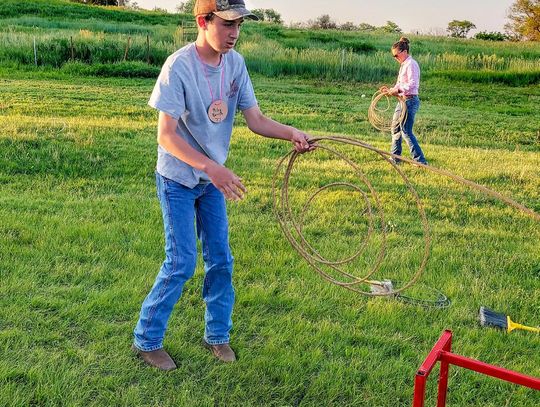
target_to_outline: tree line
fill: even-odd
[[[507,16],[509,21],[505,26],[505,33],[495,32],[481,32],[476,34],[474,38],[497,41],[510,40],[521,40],[540,41],[540,0],[516,0],[509,9]],[[310,20],[306,23],[293,23],[293,27],[313,29],[334,29],[346,31],[378,31],[394,33],[402,33],[401,28],[394,22],[388,20],[386,25],[378,27],[365,23],[355,24],[347,21],[343,24],[337,24],[327,13],[314,20]],[[448,24],[447,31],[451,37],[466,38],[469,32],[477,27],[473,22],[466,20],[453,20]],[[136,1],[132,0],[69,0],[74,2],[97,5],[127,7],[135,9],[139,8]],[[281,14],[272,9],[255,9],[251,11],[259,17],[260,21],[283,25]],[[179,13],[192,13],[196,0],[189,0],[179,3],[175,10]],[[155,10],[166,11],[156,7]]]

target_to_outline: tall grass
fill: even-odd
[[[271,76],[288,75],[292,74],[310,77],[365,81],[378,81],[385,80],[395,75],[397,66],[387,52],[378,51],[370,54],[357,53],[349,49],[334,50],[285,48],[275,41],[258,38],[253,41],[243,42],[240,48],[250,69]],[[493,71],[500,72],[510,70],[510,77],[514,73],[526,73],[533,79],[537,78],[536,73],[540,72],[540,60],[529,60],[521,58],[505,58],[494,55],[467,55],[449,54],[435,55],[427,53],[417,57],[424,73],[429,74],[433,72],[451,70],[464,71],[468,70],[477,71]],[[493,76],[496,83],[498,76]]]
[[[165,14],[161,12],[147,11],[132,11],[114,7],[98,7],[94,6],[90,7],[84,4],[75,3],[65,0],[27,0],[23,1],[13,0],[3,0],[0,3],[0,18],[13,18],[26,15],[56,18],[60,18],[70,20],[82,20],[94,18],[106,21],[129,22],[134,22],[151,25],[160,24],[177,24],[182,18],[189,17],[175,14]]]
[[[455,80],[467,82],[482,83],[499,83],[514,86],[526,86],[540,83],[540,71],[506,71],[502,72],[486,71],[468,71],[449,70],[445,71],[437,71],[433,72],[434,76],[446,78],[451,80]]]
[[[0,31],[15,31],[32,32],[40,34],[46,30],[67,30],[76,31],[83,29],[95,32],[135,34],[151,34],[154,36],[161,34],[161,32],[170,30],[161,26],[146,25],[129,22],[121,22],[105,21],[93,18],[80,20],[52,19],[38,16],[24,16],[2,19],[2,27]]]
[[[60,68],[67,62],[80,62],[88,64],[116,64],[108,69],[99,68],[100,72],[120,72],[117,63],[125,60],[161,66],[168,55],[193,38],[182,38],[178,23],[183,19],[193,20],[191,16],[128,11],[116,8],[91,7],[57,0],[50,2],[31,0],[23,3],[7,0],[0,5],[0,58],[4,64],[34,64],[33,42],[36,38],[38,65]],[[270,24],[248,23],[244,26],[238,49],[244,56],[250,71],[273,77],[287,75],[334,80],[372,81],[379,82],[393,80],[397,70],[396,62],[390,57],[389,46],[396,40],[392,34],[292,29]],[[483,41],[421,36],[411,36],[413,56],[420,62],[423,75],[441,76],[454,80],[501,83],[519,86],[539,83],[540,71],[540,45],[533,43],[494,43]],[[144,77],[154,70],[137,69]],[[129,52],[125,55],[129,37]],[[147,37],[150,41],[148,50]]]
[[[129,48],[126,60],[146,62],[148,58],[151,65],[161,65],[164,61],[176,48],[174,41],[156,41],[152,38],[150,45],[150,52],[147,51],[147,37],[142,35],[113,34],[95,33],[87,30],[73,31],[62,31],[52,30],[37,37],[30,33],[5,32],[0,39],[0,59],[6,62],[10,61],[22,64],[34,64],[33,42],[36,37],[36,45],[38,65],[47,65],[55,67],[60,67],[67,62],[73,59],[77,61],[90,64],[94,63],[107,64],[123,61],[129,38]]]
[[[285,48],[273,41],[265,41],[261,39],[261,41],[243,42],[239,50],[243,55],[250,70],[269,76],[294,75],[332,79],[340,78],[350,80],[378,80],[392,74],[394,70],[381,63],[382,54],[378,53],[372,56],[361,54],[359,55],[349,50],[296,49],[292,48]],[[379,63],[369,63],[375,60]],[[261,47],[261,42],[265,43]]]
[[[398,39],[400,35],[376,32],[359,32],[355,31],[347,32],[335,30],[320,30],[290,29],[280,26],[264,24],[245,24],[243,30],[243,35],[249,37],[256,34],[276,41],[285,47],[304,49],[314,46],[325,49],[344,48],[353,48],[350,44],[367,44],[371,50],[389,52],[391,45]],[[534,60],[540,58],[540,48],[536,42],[497,42],[469,39],[460,39],[456,38],[406,34],[411,41],[411,52],[416,55],[429,53],[434,54],[454,53],[462,55],[476,55],[480,54],[495,55],[506,58],[515,57]],[[370,52],[366,48],[364,52]]]
[[[507,70],[520,71],[540,70],[540,59],[528,59],[520,57],[502,57],[495,54],[487,54],[467,55],[459,54],[454,52],[450,53],[446,53],[440,54],[433,54],[431,53],[421,54],[416,58],[424,69],[433,70],[480,70],[503,71]]]
[[[105,64],[98,63],[94,64],[86,64],[78,62],[67,62],[61,69],[64,73],[72,75],[95,76],[115,77],[134,78],[156,78],[159,74],[161,68],[141,62],[134,61],[134,62],[126,61],[128,62],[124,62]]]
[[[160,35],[149,35],[150,50],[147,49],[147,34],[107,33],[99,31],[64,29],[54,29],[42,31],[37,35],[31,32],[10,30],[5,31],[0,39],[0,57],[3,61],[24,64],[34,64],[33,42],[36,37],[38,64],[59,67],[72,60],[89,64],[112,64],[123,61],[129,37],[130,44],[126,60],[143,62],[158,66],[163,63],[167,56],[183,45],[178,30],[168,27],[163,28]],[[275,41],[255,34],[239,43],[238,49],[244,56],[250,71],[270,76],[293,75],[315,78],[362,81],[386,81],[392,79],[398,67],[385,51],[368,52],[356,52],[352,49],[288,48]],[[522,58],[480,54],[476,55],[462,55],[454,53],[435,54],[427,53],[416,56],[425,75],[438,75],[442,72],[477,72],[473,75],[464,75],[467,81],[489,77],[489,82],[500,82],[518,84],[538,83],[538,72],[540,72],[540,60],[530,60]],[[450,78],[459,79],[460,74],[453,74]],[[494,74],[506,72],[504,75]]]

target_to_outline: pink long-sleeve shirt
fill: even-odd
[[[399,95],[407,96],[418,95],[419,90],[420,74],[420,69],[418,64],[411,56],[407,56],[409,57],[401,63],[397,81],[394,88],[398,90]]]

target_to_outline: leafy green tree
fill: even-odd
[[[447,30],[450,34],[451,37],[461,38],[465,38],[470,30],[476,28],[475,24],[467,20],[452,20],[448,25]]]
[[[518,39],[526,39],[532,41],[540,41],[540,0],[516,0],[514,4],[510,7],[508,15],[510,22],[505,25],[506,31],[514,37]]]
[[[189,0],[182,2],[176,7],[176,11],[179,13],[184,14],[192,14],[194,9],[195,3],[196,0]]]
[[[340,28],[338,29],[345,31],[353,31],[357,29],[357,27],[353,24],[355,23],[350,22],[346,22],[338,27]]]
[[[264,21],[265,17],[265,10],[261,8],[262,9],[253,9],[251,10],[252,14],[253,14],[259,18],[259,21]]]
[[[478,33],[473,37],[476,39],[492,41],[503,41],[507,39],[507,37],[505,34],[498,32],[491,32],[483,31]]]
[[[389,33],[402,33],[402,31],[400,27],[394,22],[388,20],[386,25],[381,27],[382,30]]]
[[[255,9],[251,10],[251,12],[258,17],[260,21],[263,21],[282,25],[283,23],[280,13],[272,9]]]
[[[331,18],[328,14],[327,14],[319,16],[313,23],[312,23],[310,28],[319,29],[335,29],[337,28],[337,24]]]
[[[374,31],[378,28],[370,24],[366,23],[360,23],[358,27],[358,30],[361,31]]]
[[[265,9],[265,20],[276,24],[283,24],[283,21],[280,14],[276,11],[272,9]]]

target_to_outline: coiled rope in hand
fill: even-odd
[[[426,214],[420,197],[403,171],[393,162],[393,158],[431,172],[444,176],[513,207],[540,223],[540,215],[532,210],[497,192],[441,169],[431,166],[427,166],[401,156],[397,156],[358,140],[345,137],[334,136],[314,138],[310,141],[317,144],[317,150],[323,150],[342,159],[354,170],[354,174],[365,186],[368,192],[351,183],[345,182],[335,182],[322,186],[306,199],[299,216],[295,216],[290,204],[289,183],[294,165],[300,154],[293,150],[283,157],[278,163],[273,180],[273,195],[275,215],[280,226],[288,241],[316,272],[330,282],[356,292],[370,296],[396,296],[416,283],[424,271],[430,254],[431,236]],[[376,285],[384,288],[384,282],[372,280],[372,276],[378,271],[385,256],[387,244],[387,225],[379,195],[360,167],[344,154],[331,147],[332,143],[344,144],[368,150],[375,153],[392,166],[402,179],[416,204],[423,228],[423,255],[417,270],[409,281],[402,284],[396,289],[367,291],[360,288],[360,284]],[[317,195],[326,190],[335,187],[347,188],[360,194],[364,199],[368,225],[366,235],[356,252],[340,260],[329,260],[319,253],[303,234],[303,220],[309,207]],[[356,259],[364,253],[376,224],[380,225],[380,247],[374,263],[364,276],[359,277],[344,269],[346,265]],[[445,296],[441,303],[448,304]],[[373,215],[376,210],[378,219]],[[374,205],[369,201],[373,197]],[[279,179],[282,172],[283,178]]]
[[[395,97],[400,105],[400,110],[399,117],[394,118],[395,105],[391,103],[391,96],[386,93],[378,91],[373,95],[371,103],[368,109],[368,119],[371,125],[382,132],[391,132],[395,123],[402,123],[406,120],[407,114],[407,108],[405,100],[403,97],[395,96]]]

